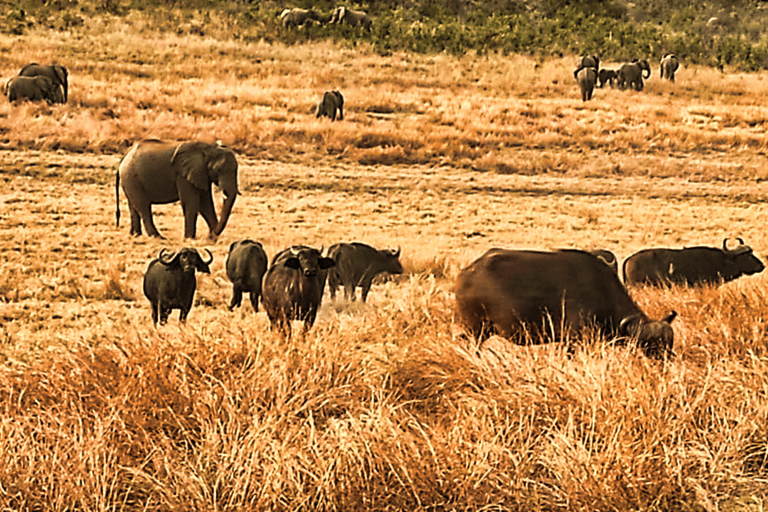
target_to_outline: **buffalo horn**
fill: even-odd
[[[203,249],[208,255],[208,261],[205,261],[201,255],[201,260],[202,260],[204,264],[208,265],[212,262],[213,258],[212,254],[207,248],[203,248]]]
[[[298,247],[292,245],[289,249],[291,255],[296,256],[298,256],[299,252],[299,251]]]
[[[166,266],[171,264],[175,258],[177,253],[174,250],[173,252],[169,251],[168,252],[166,248],[162,248],[158,256],[159,261]]]
[[[628,328],[631,323],[636,321],[641,318],[641,314],[635,314],[630,316],[629,316],[622,319],[619,326],[619,332],[628,335],[633,334],[628,332]]]
[[[397,258],[400,256],[401,252],[401,248],[399,245],[397,249],[393,251],[393,255],[396,259]]]
[[[727,249],[727,244],[728,238],[725,239],[723,243],[723,248],[724,252],[735,255],[747,253],[752,251],[751,247],[745,244],[741,237],[737,237],[737,241],[740,242],[738,246],[731,250]]]

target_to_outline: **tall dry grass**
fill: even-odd
[[[71,74],[71,102],[63,106],[0,103],[0,247],[0,393],[0,505],[8,510],[763,510],[766,496],[766,276],[756,276],[715,288],[631,289],[639,305],[653,318],[675,309],[675,358],[660,364],[607,340],[579,340],[572,355],[562,346],[517,347],[494,337],[478,351],[453,323],[452,282],[459,270],[491,246],[528,248],[605,247],[624,257],[646,246],[720,245],[726,236],[743,236],[765,260],[765,86],[761,75],[725,75],[703,68],[684,68],[673,86],[652,77],[643,93],[603,90],[583,105],[571,80],[571,59],[538,62],[524,57],[375,56],[364,48],[337,48],[326,44],[286,47],[156,33],[139,18],[87,20],[82,33],[39,33],[21,38],[0,37],[0,65],[7,76],[29,60],[66,62]],[[226,310],[230,289],[223,268],[229,242],[246,237],[260,239],[270,254],[294,242],[323,245],[354,239],[402,250],[406,275],[374,287],[367,304],[325,300],[317,324],[306,338],[280,342],[262,312]],[[179,205],[156,207],[156,220],[167,241],[128,237],[127,225],[114,226],[114,171],[121,154],[135,139],[146,136],[221,139],[239,152],[241,191],[231,222],[218,241],[182,241]],[[163,246],[208,246],[214,254],[213,274],[200,276],[195,305],[185,327],[175,321],[153,330],[140,282],[147,263]],[[342,88],[348,108],[345,123],[317,121],[311,111],[322,90]]]

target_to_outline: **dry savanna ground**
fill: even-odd
[[[561,345],[519,348],[494,337],[479,350],[460,336],[453,319],[452,283],[459,270],[492,246],[537,249],[606,247],[623,257],[648,246],[720,245],[725,237],[741,236],[766,260],[768,79],[684,66],[675,84],[660,82],[657,67],[643,92],[598,90],[593,101],[582,104],[571,74],[574,57],[542,61],[520,56],[376,55],[367,49],[315,44],[289,47],[157,32],[133,14],[125,19],[90,18],[78,33],[39,32],[20,37],[0,36],[0,72],[9,77],[26,62],[59,60],[70,69],[70,103],[62,105],[0,103],[0,410],[0,507],[7,510],[764,510],[768,493],[768,311],[765,274],[703,289],[629,290],[644,310],[655,317],[676,309],[674,359],[652,362],[630,347],[611,347],[607,340],[574,340],[579,348],[570,356]],[[231,313],[224,263],[230,242],[247,237],[261,240],[270,254],[294,242],[321,246],[351,239],[401,249],[406,274],[374,286],[367,304],[325,299],[317,324],[306,338],[281,342],[249,304]],[[239,154],[241,194],[229,225],[218,240],[183,241],[180,205],[156,207],[156,221],[167,240],[129,237],[126,199],[121,194],[122,225],[115,226],[114,169],[132,141],[147,138],[222,140]],[[187,323],[153,328],[140,283],[147,263],[162,247],[208,247],[214,255],[211,275],[199,276],[197,298]],[[311,110],[323,91],[340,88],[348,101],[345,121],[316,120]]]

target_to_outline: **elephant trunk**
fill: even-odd
[[[226,226],[236,199],[238,193],[232,193],[226,197],[222,205],[219,222],[214,231],[212,235],[217,236],[221,234]]]

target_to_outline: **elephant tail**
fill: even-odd
[[[120,175],[120,170],[118,165],[115,180],[116,206],[116,227],[119,227],[120,215],[120,197],[119,193]],[[121,163],[122,165],[122,160]]]

